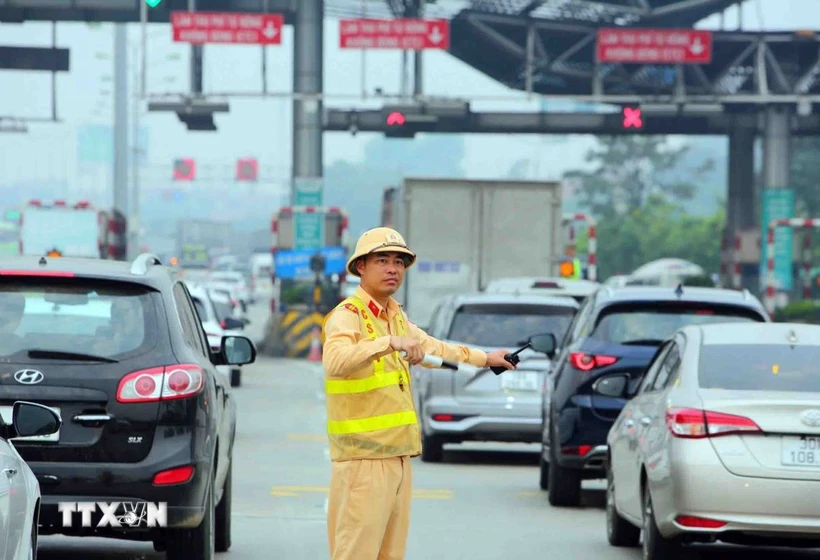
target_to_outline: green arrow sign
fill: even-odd
[[[294,249],[307,249],[316,250],[321,248],[324,244],[324,225],[325,217],[323,213],[309,213],[298,212],[294,214],[295,237],[294,244]]]

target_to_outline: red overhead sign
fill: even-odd
[[[670,64],[709,64],[712,58],[712,35],[710,31],[683,29],[648,29],[606,28],[598,30],[596,54],[598,62],[607,63]]]
[[[448,20],[438,19],[349,19],[340,21],[340,47],[346,49],[396,49],[407,50],[448,49],[450,45],[450,26]]]
[[[171,13],[171,19],[174,41],[196,44],[213,43],[270,45],[280,45],[284,20],[281,14],[218,13],[212,12],[192,12],[179,11]]]

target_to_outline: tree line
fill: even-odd
[[[598,223],[598,255],[599,277],[603,279],[616,274],[627,274],[643,264],[662,257],[682,258],[700,265],[708,273],[718,273],[720,262],[720,246],[726,219],[725,196],[721,197],[721,207],[711,216],[695,216],[686,212],[687,203],[692,200],[704,175],[714,169],[715,162],[708,158],[693,165],[683,164],[692,145],[673,146],[666,137],[651,136],[598,137],[597,144],[586,153],[587,169],[567,172],[563,177],[575,185],[581,207],[595,217]],[[820,148],[820,138],[795,138],[793,145],[791,180],[795,192],[797,216],[820,217],[820,159],[816,156]],[[756,176],[756,191],[760,192],[760,177]]]

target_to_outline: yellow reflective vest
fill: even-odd
[[[398,352],[393,352],[374,361],[367,366],[342,379],[325,376],[325,387],[327,414],[327,427],[331,460],[374,459],[402,456],[415,456],[421,453],[420,430],[410,385],[410,375],[406,363],[401,360]],[[357,308],[361,334],[372,339],[390,335],[363,302],[355,296],[344,300],[337,308],[352,305]],[[406,319],[402,313],[396,316],[397,336],[406,336]]]

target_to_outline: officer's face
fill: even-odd
[[[382,295],[393,295],[401,285],[406,267],[404,257],[399,253],[378,253],[369,256],[358,263],[358,270],[361,276],[361,285],[371,293]]]

